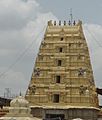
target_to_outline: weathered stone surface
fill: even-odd
[[[43,39],[39,49],[39,53],[37,57],[31,79],[30,84],[26,93],[26,98],[30,103],[32,107],[32,113],[36,116],[46,118],[46,114],[45,111],[47,112],[49,111],[49,114],[56,113],[56,114],[60,114],[60,112],[64,115],[66,119],[71,120],[75,118],[77,118],[81,116],[83,119],[90,120],[96,120],[97,118],[98,98],[95,87],[93,73],[91,65],[89,53],[86,41],[83,33],[82,26],[82,22],[80,21],[76,24],[77,23],[67,25],[65,21],[64,20],[64,25],[61,25],[61,20],[58,25],[55,21],[54,24],[50,21],[49,20],[48,24],[44,37],[44,41]],[[55,109],[49,110],[49,109],[49,107],[53,108]],[[76,109],[80,107],[83,109]],[[37,109],[39,112],[35,113]],[[94,109],[90,109],[90,107],[92,108]],[[72,109],[70,108],[73,107]]]

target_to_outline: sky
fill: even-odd
[[[73,19],[78,20],[80,20],[79,19],[83,21],[83,28],[84,32],[89,48],[90,55],[92,64],[96,86],[97,87],[102,88],[101,76],[102,72],[102,17],[101,13],[102,9],[102,0],[69,0],[0,0],[0,95],[2,96],[6,95],[8,89],[8,87],[11,92],[12,95],[16,95],[20,93],[20,90],[24,95],[25,93],[31,77],[32,71],[34,66],[34,62],[37,55],[40,43],[42,41],[44,32],[46,28],[47,21],[51,19],[54,20],[60,20],[64,21],[64,20],[68,21],[70,18],[70,9],[72,9],[73,17]],[[102,102],[101,98],[100,99]]]

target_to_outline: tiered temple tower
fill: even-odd
[[[88,48],[83,32],[82,27],[82,22],[80,21],[77,23],[73,22],[73,25],[70,21],[68,25],[65,20],[62,26],[61,22],[60,20],[58,24],[56,24],[56,20],[53,24],[52,21],[48,21],[48,25],[43,39],[40,47],[38,55],[36,59],[35,65],[31,78],[31,80],[26,93],[26,98],[30,103],[32,110],[32,114],[37,117],[40,117],[44,119],[53,118],[59,118],[68,120],[72,120],[73,118],[77,118],[79,117],[86,120],[97,120],[98,104],[98,99],[94,82],[93,72],[92,69],[90,59]]]

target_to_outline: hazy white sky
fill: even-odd
[[[69,16],[70,8],[74,9],[73,10],[73,15],[75,19],[79,19],[83,20],[84,23],[88,23],[101,24],[102,26],[102,20],[101,22],[102,18],[101,12],[102,10],[102,0],[37,0],[42,8],[43,8],[42,11],[46,12],[50,11],[56,16],[57,16],[58,19],[63,20],[68,20]]]
[[[72,0],[0,0],[0,95],[4,95],[5,88],[10,88],[12,92],[12,94],[19,94],[19,92],[25,93],[31,77],[32,71],[34,65],[34,61],[41,41],[43,36],[44,30],[45,30],[47,21],[51,19],[56,20],[54,19],[65,20],[69,21],[70,8],[74,9],[73,10],[73,18],[77,20],[80,19],[83,21],[83,26],[85,34],[90,50],[92,65],[94,73],[95,80],[97,87],[102,87],[101,77],[102,71],[102,17],[101,13],[102,9],[102,0],[76,0],[78,1]]]

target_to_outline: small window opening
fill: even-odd
[[[62,78],[58,75],[57,77],[56,75],[56,83],[60,83],[60,78]]]
[[[62,52],[63,49],[61,48],[59,48],[59,52]]]
[[[53,99],[54,104],[55,103],[59,103],[59,94],[54,94]]]
[[[69,43],[69,47],[71,47],[71,43]]]
[[[59,59],[57,65],[60,66],[62,65],[62,61],[60,60]]]
[[[61,37],[61,41],[63,41],[63,37]]]

